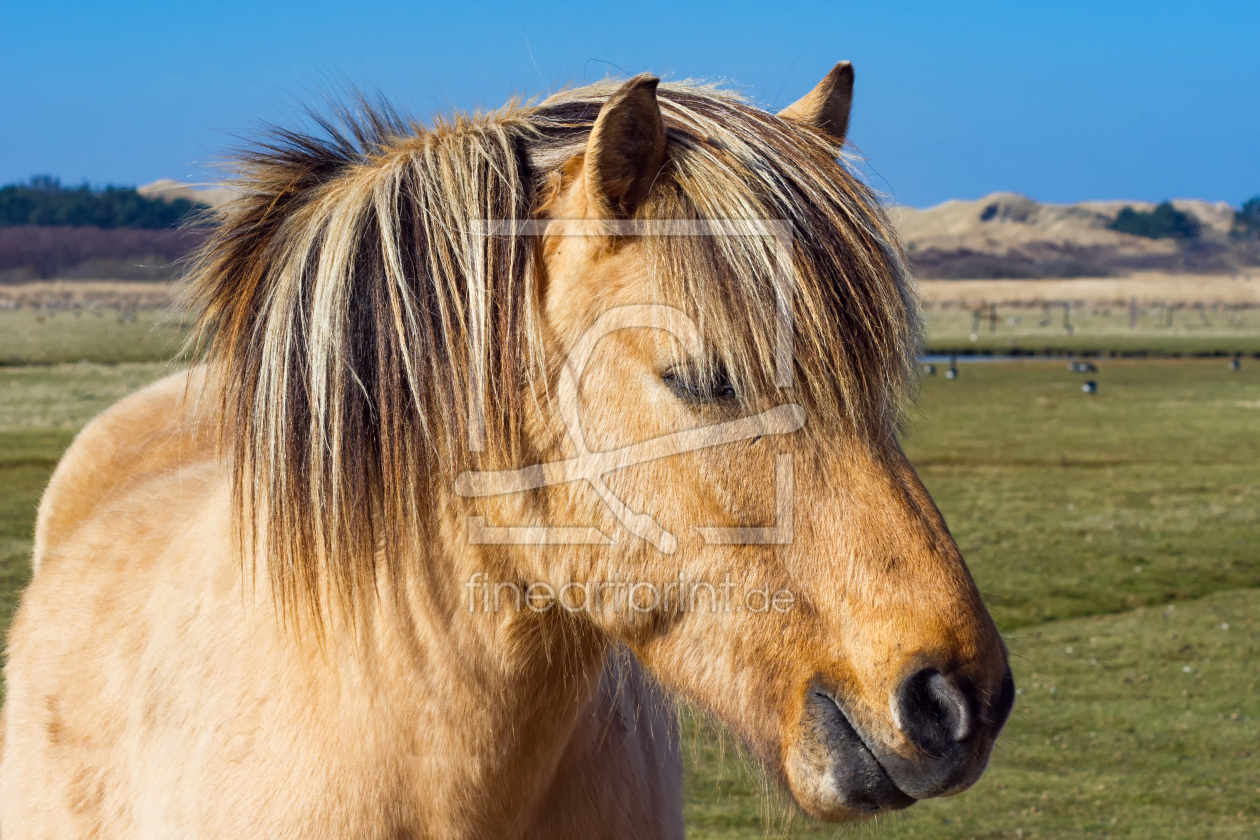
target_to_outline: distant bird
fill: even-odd
[[[929,376],[934,376],[936,373],[936,366],[933,364],[926,364],[923,368],[924,373]]]
[[[1073,361],[1068,364],[1068,369],[1073,372],[1082,373],[1088,373],[1097,372],[1097,366],[1091,362],[1085,361]]]
[[[1236,371],[1240,370],[1241,364],[1241,354],[1239,353],[1234,355],[1234,358],[1229,362],[1228,366],[1231,371]]]
[[[1081,387],[1082,392],[1088,394],[1092,394],[1097,392],[1097,385],[1096,381],[1091,380],[1084,383]]]

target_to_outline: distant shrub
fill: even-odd
[[[0,188],[0,227],[29,226],[56,226],[146,229],[160,229],[172,227],[198,206],[185,199],[177,199],[170,202],[143,197],[135,189],[110,186],[98,191],[85,184],[76,188],[64,188],[58,179],[48,176],[36,176],[27,184],[14,184]]]
[[[1237,239],[1260,240],[1260,195],[1250,199],[1242,204],[1239,210],[1235,211],[1231,234]]]
[[[1188,214],[1178,210],[1166,200],[1150,211],[1139,211],[1130,206],[1124,207],[1108,227],[1119,232],[1154,239],[1173,238],[1182,239],[1194,237],[1199,233],[1200,226],[1197,220]]]

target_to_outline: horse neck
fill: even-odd
[[[424,731],[433,748],[464,756],[456,772],[467,774],[452,785],[462,789],[459,802],[477,802],[483,810],[474,819],[491,828],[497,818],[516,825],[527,824],[545,797],[564,755],[574,739],[575,728],[596,693],[607,652],[607,641],[587,622],[566,614],[538,614],[525,610],[485,611],[478,602],[471,608],[466,583],[477,569],[493,569],[498,565],[461,539],[448,541],[423,573],[416,573],[407,581],[405,604],[383,609],[372,647],[378,656],[385,651],[386,682],[398,691],[394,702],[415,708],[414,726]]]

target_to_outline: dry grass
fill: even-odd
[[[53,280],[0,285],[0,310],[25,309],[64,309],[87,308],[140,309],[166,308],[176,303],[183,288],[182,283],[103,280]]]
[[[1121,305],[1136,297],[1139,304],[1238,305],[1260,306],[1260,273],[1237,275],[1189,275],[1152,272],[1119,277],[1052,279],[952,280],[919,280],[917,286],[924,303],[929,306],[1031,305],[1068,301],[1078,304]],[[0,309],[97,307],[142,309],[167,307],[177,302],[184,288],[181,283],[156,283],[101,280],[45,281],[0,286]]]
[[[1029,280],[920,280],[917,287],[926,306],[976,307],[990,304],[1031,306],[1069,301],[1076,305],[1126,305],[1135,297],[1139,306],[1159,304],[1195,306],[1231,305],[1260,306],[1260,272],[1249,275],[1184,275],[1161,273],[1147,273],[1118,277]]]

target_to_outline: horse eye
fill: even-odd
[[[728,401],[737,399],[737,391],[723,370],[720,377],[712,384],[711,393],[714,399],[720,401]]]
[[[662,380],[675,396],[686,402],[697,403],[711,403],[732,401],[738,399],[738,393],[725,369],[718,367],[711,376],[706,377],[698,372],[672,369],[662,374]]]

